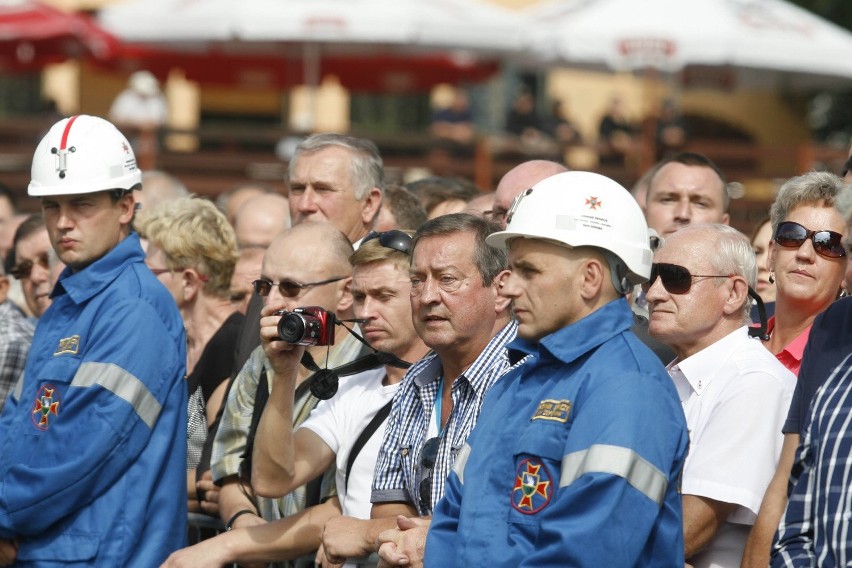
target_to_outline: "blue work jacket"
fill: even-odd
[[[426,546],[426,566],[585,567],[684,567],[681,495],[678,480],[688,448],[687,424],[672,382],[658,358],[629,331],[633,316],[625,300],[616,300],[575,323],[551,334],[534,344],[519,338],[509,345],[512,360],[531,354],[529,359],[500,379],[487,396],[477,425],[456,460],[447,481],[445,497],[436,506]]]
[[[181,318],[172,296],[143,263],[144,254],[136,234],[132,233],[100,259],[74,274],[66,267],[52,293],[53,302],[38,323],[22,380],[0,415],[0,538],[18,540],[17,566],[69,566],[150,567],[159,565],[170,553],[186,544],[186,435],[185,336]]]

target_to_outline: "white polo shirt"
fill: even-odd
[[[747,327],[743,326],[710,346],[682,361],[676,360],[667,367],[676,387],[685,412],[690,438],[690,449],[685,463],[682,484],[682,493],[738,505],[707,548],[692,558],[694,568],[739,566],[750,526],[754,523],[765,491],[775,471],[783,442],[782,428],[790,403],[796,379],[758,340],[749,337]]]

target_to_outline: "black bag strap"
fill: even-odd
[[[254,441],[256,433],[265,405],[268,400],[269,393],[267,371],[264,366],[260,376],[255,394],[254,406],[252,410],[252,417],[246,439],[246,444],[242,459],[240,466],[240,478],[250,482],[251,476],[252,454]]]
[[[349,454],[345,474],[345,487],[348,492],[348,479],[355,460],[363,447],[376,431],[382,423],[386,420],[390,413],[393,400],[391,399],[377,412],[369,423],[361,433],[352,448]]]

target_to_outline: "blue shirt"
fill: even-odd
[[[510,344],[510,358],[530,354],[534,356],[502,378],[490,391],[475,429],[459,455],[447,481],[444,499],[436,506],[426,545],[425,565],[432,567],[500,566],[679,567],[684,566],[683,520],[678,481],[689,444],[685,419],[672,382],[658,358],[631,333],[632,313],[622,298],[567,327],[550,334],[535,345],[520,339]]]
[[[835,302],[815,318],[803,355],[797,382],[787,418],[783,428],[783,433],[798,433],[803,439],[807,426],[808,411],[815,393],[833,371],[845,358],[852,348],[849,339],[852,328],[852,298],[845,298]]]
[[[806,432],[798,450],[791,478],[794,485],[772,549],[771,567],[816,567],[830,568],[852,565],[852,535],[849,530],[852,470],[852,375],[852,354],[848,356],[827,378],[815,395],[806,425]]]
[[[185,337],[181,317],[171,295],[144,264],[144,253],[134,232],[96,262],[77,272],[63,271],[52,293],[53,302],[38,323],[19,390],[10,397],[0,418],[0,539],[19,539],[17,566],[158,566],[170,553],[186,544],[186,434]]]

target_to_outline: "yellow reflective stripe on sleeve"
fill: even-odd
[[[99,385],[131,404],[137,414],[147,424],[149,428],[153,428],[161,411],[161,406],[142,381],[130,373],[114,364],[106,363],[88,362],[80,366],[71,383],[75,387],[88,387]]]
[[[563,457],[560,481],[560,488],[569,485],[586,473],[605,473],[615,475],[623,478],[632,486],[660,505],[662,504],[668,483],[666,475],[660,470],[631,449],[619,446],[609,445],[594,445],[585,450],[572,453]]]
[[[463,447],[458,452],[452,467],[452,469],[457,475],[463,486],[464,483],[464,472],[467,460],[470,454],[471,448],[466,442]]]

